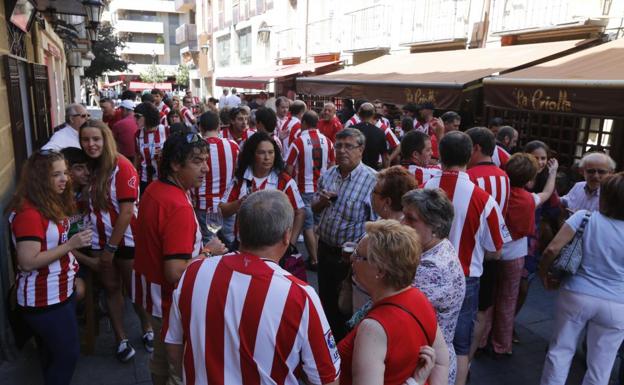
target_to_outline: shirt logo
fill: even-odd
[[[136,176],[132,176],[128,181],[128,186],[133,189],[137,189],[136,188],[137,179]]]
[[[339,352],[338,352],[336,343],[331,330],[328,330],[325,334],[325,340],[332,358],[333,363],[337,363],[340,359]]]

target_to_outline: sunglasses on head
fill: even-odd
[[[186,134],[186,142],[189,144],[195,143],[201,140],[201,137],[196,133],[190,133]]]

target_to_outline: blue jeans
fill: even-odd
[[[314,197],[315,193],[301,193],[302,199],[305,205],[304,207],[305,213],[305,219],[303,229],[305,230],[314,228],[315,222],[314,214],[311,208],[311,204]]]
[[[456,355],[460,355],[467,356],[469,353],[478,306],[480,281],[479,277],[466,277],[466,292],[459,315],[454,337],[453,344],[455,349]]]
[[[21,315],[24,321],[34,332],[39,346],[42,359],[43,376],[45,385],[69,385],[78,359],[80,350],[75,298],[73,296],[62,304],[54,305],[49,308],[31,310],[30,308],[21,308]]]

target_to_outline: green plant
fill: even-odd
[[[92,79],[94,83],[98,77],[107,72],[113,71],[124,72],[128,67],[128,63],[118,55],[118,49],[123,48],[125,40],[115,35],[112,27],[109,22],[104,22],[99,25],[97,40],[93,42],[91,50],[96,55],[88,68],[85,68],[85,77]]]
[[[145,82],[152,83],[156,83],[163,82],[167,77],[163,69],[162,69],[153,63],[149,66],[145,72],[140,73],[140,78]]]

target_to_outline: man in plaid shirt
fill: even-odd
[[[321,214],[319,226],[318,271],[319,295],[335,337],[339,340],[346,334],[345,322],[348,317],[340,313],[338,306],[339,286],[348,274],[349,262],[342,258],[341,247],[345,242],[357,242],[364,234],[364,223],[376,219],[371,204],[371,194],[376,182],[376,171],[361,162],[366,138],[359,130],[348,128],[336,133],[335,154],[336,166],[329,169],[319,178],[318,191],[312,207],[313,212]]]

